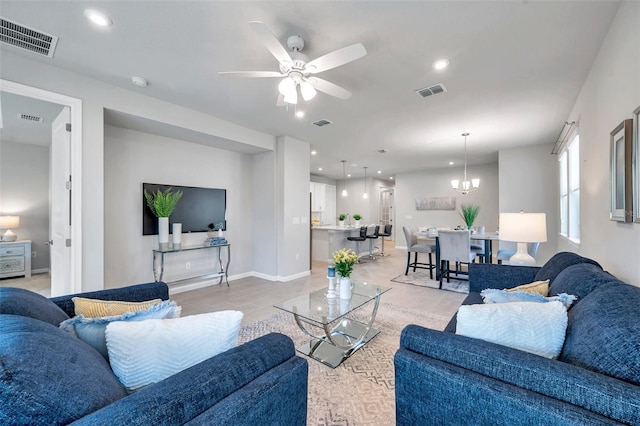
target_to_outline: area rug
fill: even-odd
[[[414,272],[410,272],[406,276],[403,274],[391,279],[391,281],[401,283],[437,289],[439,288],[439,281],[431,279],[428,271],[418,271]],[[468,281],[464,281],[451,279],[452,280],[448,283],[443,279],[442,289],[445,290],[462,293],[469,293],[469,286]]]
[[[390,304],[380,304],[374,327],[380,330],[379,334],[340,365],[334,369],[304,355],[298,354],[309,361],[308,410],[307,425],[395,425],[395,406],[393,357],[399,346],[399,337],[402,330],[407,324],[416,324],[442,331],[450,319],[439,315],[431,314]],[[271,332],[280,332],[292,338],[297,347],[307,341],[308,337],[297,327],[291,314],[283,312],[241,328],[239,342],[243,343]],[[370,313],[366,306],[359,311]]]

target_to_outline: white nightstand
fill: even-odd
[[[0,278],[23,276],[26,278],[31,278],[31,240],[20,240],[13,242],[0,242]]]

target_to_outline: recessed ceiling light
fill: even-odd
[[[435,70],[441,70],[446,68],[450,63],[451,62],[447,59],[440,59],[436,61],[432,65]]]
[[[148,81],[142,77],[134,76],[131,78],[133,84],[139,87],[147,87],[148,85]]]
[[[388,179],[392,180],[395,178],[392,176]]]
[[[317,151],[316,150],[312,150],[311,153],[311,155],[316,155],[317,153]]]
[[[454,165],[454,163],[455,162],[451,161],[450,160],[449,165]]]
[[[347,177],[351,177],[351,174],[347,174]]]
[[[84,13],[87,18],[93,23],[101,27],[107,27],[113,25],[113,21],[106,15],[98,11],[90,9],[85,9]]]
[[[322,171],[323,169],[324,168],[320,167],[319,166],[318,171]]]
[[[378,170],[377,173],[380,174],[382,173],[381,170]]]
[[[296,117],[299,118],[303,118],[305,116],[305,112],[303,111],[296,111],[295,114]]]

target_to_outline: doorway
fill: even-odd
[[[380,198],[379,203],[380,209],[379,214],[381,228],[385,225],[389,224],[393,225],[394,221],[394,195],[393,188],[385,187],[380,187]],[[395,241],[395,230],[392,226],[391,236],[385,238],[388,240]]]
[[[49,188],[48,197],[51,201],[49,219],[59,224],[51,226],[44,236],[36,232],[33,241],[35,247],[44,247],[44,244],[53,242],[57,253],[57,260],[50,259],[49,272],[53,272],[50,284],[50,295],[55,296],[73,293],[81,291],[82,263],[81,171],[82,121],[82,100],[0,79],[0,94],[8,104],[10,97],[20,97],[31,102],[40,102],[58,105],[58,112],[66,111],[65,124],[57,123],[58,135],[66,132],[66,139],[58,137],[55,147],[50,143],[52,153],[49,157],[48,171],[54,169],[62,160],[66,163],[63,168],[58,167],[58,174],[68,176],[64,181],[49,179]],[[15,201],[18,197],[5,196],[0,207],[0,214],[24,214],[26,218],[32,212],[33,206],[28,203]],[[35,171],[41,167],[27,160],[22,166],[27,171]],[[65,227],[55,237],[48,233],[53,226],[61,226]],[[50,134],[54,139],[53,132],[54,116],[46,125]],[[31,222],[29,232],[35,232],[37,225]],[[66,140],[66,147],[60,147],[60,140]],[[9,129],[3,127],[3,136],[9,133]],[[56,192],[64,196],[51,197]],[[40,228],[47,228],[41,221]],[[45,256],[47,250],[40,250]],[[50,201],[46,200],[48,210]],[[25,227],[23,235],[28,233]],[[11,278],[11,283],[18,281]],[[73,188],[70,182],[73,177]],[[60,241],[60,235],[65,236]],[[32,258],[34,253],[29,254]]]

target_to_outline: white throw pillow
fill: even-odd
[[[105,334],[111,367],[122,384],[130,391],[135,391],[145,386],[162,380],[174,374],[236,346],[243,313],[238,311],[221,311],[174,319],[158,320],[149,320],[138,322],[113,322],[107,326]]]
[[[524,302],[518,302],[494,304],[463,305],[458,309],[456,334],[476,338],[532,353],[549,358],[557,358],[561,351],[564,342],[568,319],[566,309],[560,301],[553,301],[548,303]]]

